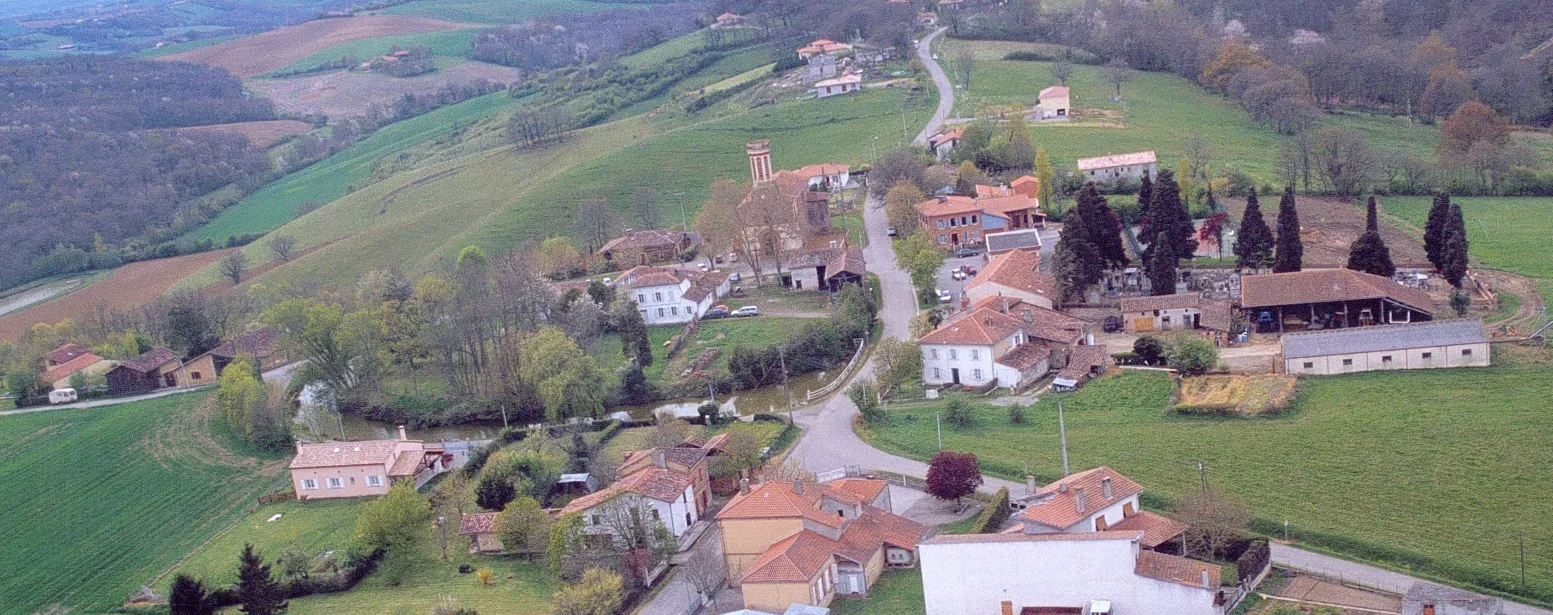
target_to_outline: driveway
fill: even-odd
[[[931,41],[947,30],[942,28],[919,40],[917,47],[917,53],[922,63],[927,69],[939,93],[939,101],[934,115],[913,142],[917,145],[925,145],[929,137],[939,131],[956,104],[954,90],[945,72],[932,57]]]

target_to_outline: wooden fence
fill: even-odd
[[[866,346],[864,339],[857,339],[858,348],[848,363],[832,381],[819,389],[806,391],[805,403],[811,402],[815,399],[829,394],[834,391],[847,381],[848,377],[860,361]]]

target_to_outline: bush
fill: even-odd
[[[1236,570],[1238,578],[1242,580],[1252,580],[1270,563],[1270,547],[1268,541],[1264,538],[1259,538],[1251,541],[1249,548],[1236,559]]]
[[[761,422],[772,422],[785,424],[788,422],[786,418],[770,413],[757,413],[752,416],[752,421]]]
[[[981,534],[996,533],[1011,515],[1010,496],[1007,487],[1002,487],[995,494],[992,502],[985,507],[971,525],[970,533]]]
[[[969,427],[975,424],[975,418],[972,413],[970,402],[960,395],[954,395],[949,398],[943,412],[943,420],[956,427],[962,428]]]
[[[1218,350],[1213,344],[1199,337],[1184,334],[1173,338],[1166,348],[1166,358],[1169,366],[1185,374],[1198,375],[1217,367],[1219,356]]]
[[[1158,338],[1151,336],[1142,336],[1136,340],[1133,346],[1133,353],[1139,361],[1146,365],[1159,365],[1164,356],[1164,345]]]
[[[1017,425],[1026,423],[1025,407],[1022,404],[1016,403],[1008,405],[1008,423]]]

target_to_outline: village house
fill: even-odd
[[[968,245],[982,245],[985,234],[1025,228],[1038,228],[1044,226],[1045,216],[1038,211],[1039,203],[1035,198],[1023,194],[1015,193],[1007,196],[991,196],[983,198],[954,195],[946,195],[923,201],[916,205],[921,226],[941,249],[953,249]]]
[[[491,555],[504,553],[505,548],[497,533],[496,522],[497,512],[484,512],[482,513],[467,513],[461,516],[458,534],[469,538],[470,542],[468,552],[472,554],[486,554]]]
[[[1233,308],[1228,302],[1205,299],[1195,293],[1182,293],[1170,295],[1121,298],[1120,303],[1124,332],[1137,334],[1178,331],[1192,331],[1218,346],[1223,346],[1229,343],[1233,321]]]
[[[1285,373],[1305,375],[1329,375],[1369,371],[1469,367],[1488,367],[1491,363],[1491,347],[1480,319],[1447,320],[1286,334],[1280,339]]]
[[[796,51],[800,60],[805,60],[818,55],[837,55],[852,49],[851,45],[837,42],[826,39],[817,39],[805,46],[798,48]]]
[[[1399,615],[1505,615],[1504,600],[1425,582],[1417,582],[1412,585],[1403,597]]]
[[[645,322],[650,325],[685,323],[701,316],[721,297],[730,292],[729,274],[718,271],[704,272],[692,269],[683,269],[638,265],[622,273],[612,284],[616,289],[625,289],[625,297],[634,299]]]
[[[711,27],[715,29],[726,29],[744,26],[747,19],[743,16],[729,12],[725,12],[717,17]]]
[[[261,372],[273,369],[286,363],[284,354],[279,351],[277,346],[278,332],[274,328],[265,327],[226,341],[211,350],[183,363],[176,372],[177,386],[199,386],[217,383],[222,370],[240,356],[245,356],[254,360]]]
[[[863,267],[861,252],[848,249],[846,232],[832,227],[830,213],[831,192],[845,189],[851,184],[850,167],[832,163],[809,165],[794,171],[772,171],[769,140],[749,142],[746,147],[753,185],[736,209],[747,253],[757,264],[763,260],[781,270],[780,282],[785,286],[801,290],[839,290],[844,284],[862,281]]]
[[[1091,324],[1087,321],[1012,297],[992,296],[983,299],[917,340],[923,355],[923,382],[930,386],[994,386],[1013,389],[1025,387],[1054,370],[1066,369],[1080,347],[1094,344]],[[1087,352],[1084,356],[1086,363],[1090,358]]]
[[[860,73],[852,72],[833,78],[820,81],[816,83],[808,91],[817,98],[822,98],[860,91],[863,78]]]
[[[1088,380],[1106,372],[1108,368],[1108,357],[1104,347],[1097,345],[1082,345],[1074,348],[1065,366],[1061,368],[1055,376],[1050,387],[1054,392],[1063,392],[1075,390]]]
[[[837,58],[829,55],[818,55],[808,58],[807,65],[804,69],[802,80],[805,85],[835,77],[838,73]]]
[[[837,292],[849,284],[862,284],[866,272],[862,249],[848,247],[844,247],[809,250],[795,254],[785,260],[783,285],[798,290]]]
[[[686,534],[701,517],[692,477],[659,465],[652,465],[621,477],[607,487],[569,502],[562,510],[561,514],[580,513],[585,524],[584,531],[594,535],[616,535],[629,530],[630,524],[635,522],[640,511],[645,511],[652,520],[661,522],[671,535],[677,538]]]
[[[1137,180],[1147,174],[1151,180],[1156,178],[1157,170],[1155,151],[1144,151],[1131,153],[1078,159],[1076,165],[1084,179],[1102,183]]]
[[[1055,278],[1039,271],[1041,259],[1038,251],[1013,249],[1004,251],[989,262],[965,287],[966,296],[973,303],[992,297],[1008,297],[1045,308],[1053,308],[1057,285]],[[1000,233],[988,236],[989,252],[993,237],[999,237],[1010,233]],[[1036,250],[1040,246],[1037,239]]]
[[[801,167],[795,172],[800,176],[807,179],[809,190],[833,193],[848,189],[851,185],[850,165],[831,163],[821,163]]]
[[[182,364],[178,355],[169,349],[162,347],[156,347],[151,350],[119,364],[106,372],[106,378],[110,395],[128,395],[149,393],[159,389],[180,386],[177,377],[177,373]]]
[[[914,567],[917,544],[930,533],[930,528],[890,512],[888,483],[881,480],[847,478],[824,483],[806,483],[799,479],[766,483],[750,488],[747,481],[716,517],[732,585],[742,587],[745,608],[780,613],[794,604],[828,606],[837,595],[865,595],[886,567]]]
[[[92,353],[86,348],[74,343],[67,343],[50,352],[44,363],[45,369],[38,379],[39,384],[56,390],[70,387],[70,380],[75,374],[80,373],[89,378],[101,377],[116,366],[117,362],[104,359]]]
[[[607,242],[595,253],[606,262],[623,267],[674,261],[683,253],[694,245],[694,235],[680,230],[664,229],[647,229],[627,232]]]
[[[1011,500],[1011,507],[1017,512],[1011,517],[1016,526],[1007,531],[1029,534],[1078,533],[1137,530],[1146,532],[1140,543],[1143,548],[1154,549],[1180,536],[1188,528],[1185,524],[1154,513],[1142,510],[1139,498],[1143,490],[1141,485],[1105,466],[1072,474],[1056,482],[1037,488],[1033,476],[1027,476],[1026,494]]]
[[[1313,330],[1426,321],[1433,319],[1433,301],[1425,291],[1405,286],[1385,277],[1346,269],[1314,269],[1295,272],[1242,276],[1241,281],[1241,307],[1255,331],[1282,333],[1289,330]]]
[[[936,13],[926,11],[919,14],[917,20],[918,26],[922,28],[930,28],[936,26],[938,22],[938,16]]]
[[[1070,89],[1066,86],[1051,86],[1040,91],[1037,102],[1029,119],[1039,120],[1062,119],[1069,117],[1070,105]]]
[[[371,496],[385,494],[395,481],[413,481],[417,488],[445,470],[447,459],[440,445],[428,446],[421,441],[408,439],[404,427],[399,426],[397,439],[347,442],[298,443],[296,455],[289,465],[292,487],[298,500],[306,500]]]
[[[963,137],[964,128],[945,128],[929,137],[928,142],[929,150],[934,153],[938,160],[943,161]]]
[[[618,476],[628,476],[654,467],[667,470],[685,477],[691,481],[695,508],[698,517],[705,514],[711,502],[711,491],[708,459],[712,453],[712,449],[697,447],[669,447],[633,451],[626,454],[623,462],[618,471]]]
[[[899,57],[894,46],[872,44],[867,42],[854,45],[853,52],[853,58],[860,64],[866,67],[873,67]]]

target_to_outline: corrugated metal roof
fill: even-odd
[[[1484,343],[1488,341],[1480,319],[1458,319],[1406,324],[1387,325],[1290,334],[1285,335],[1282,340],[1283,352],[1286,359],[1439,346]]]

